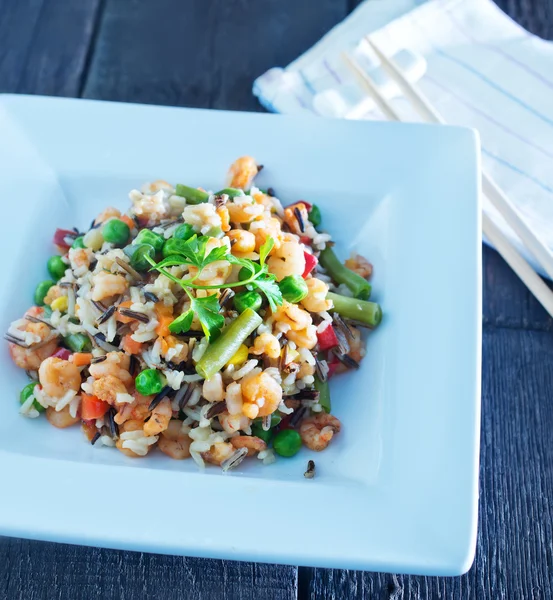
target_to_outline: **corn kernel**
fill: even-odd
[[[248,347],[246,345],[242,344],[239,348],[235,354],[226,364],[226,366],[232,365],[237,366],[243,364],[247,360],[249,351]]]
[[[299,352],[295,350],[288,348],[287,353],[287,361],[288,363],[297,361],[299,357]]]
[[[61,312],[66,312],[68,308],[68,300],[67,296],[62,296],[52,301],[51,305],[50,305],[53,310],[57,310]]]

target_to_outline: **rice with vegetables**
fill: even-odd
[[[251,157],[242,157],[230,166],[227,187],[215,193],[158,180],[130,193],[131,206],[126,214],[109,207],[99,214],[86,232],[58,229],[53,239],[59,253],[46,262],[51,279],[38,283],[32,307],[11,325],[6,335],[12,359],[32,380],[20,393],[21,414],[34,419],[44,413],[50,423],[60,429],[80,423],[86,438],[97,446],[113,446],[130,457],[143,457],[156,448],[174,460],[192,457],[198,465],[215,464],[226,470],[236,466],[246,457],[257,456],[264,464],[295,455],[303,445],[316,452],[325,449],[340,430],[340,421],[330,413],[329,378],[340,372],[358,368],[365,351],[360,329],[378,326],[382,313],[379,305],[369,301],[372,266],[358,254],[342,264],[334,253],[330,235],[320,230],[321,216],[318,207],[302,200],[284,208],[272,189],[260,190],[252,183],[260,168]]]

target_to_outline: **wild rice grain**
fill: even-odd
[[[309,460],[308,462],[307,469],[304,474],[304,477],[308,479],[313,479],[315,476],[315,464],[313,460]]]
[[[225,472],[229,470],[237,467],[244,459],[248,453],[248,449],[243,447],[238,449],[228,458],[224,460],[221,464],[222,470]]]
[[[149,411],[153,411],[166,396],[168,396],[172,389],[171,387],[167,385],[153,398],[148,408]]]
[[[98,440],[101,436],[100,432],[96,432],[91,441],[91,445],[94,445]]]

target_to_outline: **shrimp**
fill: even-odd
[[[66,428],[75,424],[80,421],[80,416],[72,417],[69,411],[71,407],[67,406],[60,410],[61,411],[56,411],[55,407],[48,407],[46,410],[46,417],[49,422],[54,426],[61,429]]]
[[[177,420],[171,420],[166,430],[162,432],[158,442],[158,448],[166,455],[176,460],[182,460],[190,457],[190,445],[192,441],[188,435],[182,432],[182,422]]]
[[[303,442],[309,449],[316,451],[322,451],[328,446],[335,433],[340,432],[341,426],[340,421],[335,417],[326,413],[320,413],[318,415],[304,419],[300,425],[299,432]]]
[[[165,194],[163,188],[154,194],[145,194],[137,190],[133,190],[128,194],[133,204],[133,209],[134,214],[144,220],[151,222],[159,221],[168,214],[168,208],[165,202]]]
[[[272,376],[265,372],[247,375],[241,381],[241,387],[244,400],[242,411],[248,418],[255,418],[258,416],[266,416],[272,414],[278,407],[282,399],[282,388]],[[246,404],[253,404],[252,408],[257,408],[256,414],[252,415]]]
[[[217,215],[221,218],[221,228],[223,232],[228,232],[230,229],[230,217],[228,209],[224,206],[219,206],[216,210]]]
[[[70,261],[70,265],[72,269],[76,270],[80,269],[87,270],[90,266],[92,255],[92,250],[88,248],[71,248],[68,253],[68,257]]]
[[[280,221],[272,216],[259,221],[254,221],[251,225],[249,230],[255,237],[255,247],[258,251],[270,236],[274,240],[274,245],[270,254],[274,254],[281,246],[281,242],[282,234]]]
[[[281,304],[273,314],[275,323],[282,325],[282,330],[300,331],[305,329],[312,324],[312,319],[310,314],[306,311],[302,309],[297,305],[284,301],[282,305]]]
[[[298,235],[302,235],[304,230],[304,224],[308,222],[309,215],[305,203],[299,202],[292,206],[284,209],[284,221],[289,227],[292,232]],[[298,211],[302,222],[301,223],[297,216]]]
[[[54,357],[49,357],[42,362],[39,369],[39,380],[43,390],[49,396],[53,398],[62,398],[68,391],[72,390],[76,392],[80,391],[81,381],[81,375],[79,369],[71,362]]]
[[[202,394],[205,399],[209,402],[218,402],[223,400],[225,396],[221,373],[217,373],[210,378],[204,381],[202,390]]]
[[[148,396],[144,396],[136,391],[132,394],[135,400],[133,403],[128,403],[120,404],[118,413],[115,415],[114,420],[119,425],[124,423],[129,420],[134,420],[143,422],[147,417],[149,413],[149,406],[154,396],[152,395]]]
[[[126,385],[129,385],[132,381],[132,377],[129,372],[130,362],[130,357],[122,352],[110,352],[106,355],[106,359],[102,362],[90,365],[89,369],[90,375],[96,379],[110,375],[116,377]]]
[[[248,196],[234,198],[234,202],[229,202],[226,206],[229,213],[230,220],[232,223],[243,224],[250,223],[259,217],[264,213],[264,206],[256,203],[251,203]],[[245,197],[246,201],[240,199]]]
[[[202,458],[207,462],[211,464],[220,465],[224,460],[228,458],[234,453],[235,449],[230,442],[218,442],[213,445],[208,451],[201,453]]]
[[[314,277],[312,277],[306,280],[306,284],[308,289],[308,294],[301,302],[304,308],[311,312],[319,312],[328,311],[332,306],[332,302],[326,299],[328,291],[328,285],[321,280]]]
[[[143,421],[139,420],[128,420],[119,428],[119,432],[120,436],[125,433],[135,431],[142,431],[144,425]],[[126,440],[119,438],[116,442],[116,447],[124,454],[129,457],[134,458],[141,456],[143,456],[148,453],[152,446],[151,445],[147,446],[145,454],[138,454],[129,448],[122,447]]]
[[[116,377],[112,375],[107,375],[102,377],[95,379],[92,385],[93,393],[96,397],[108,403],[113,406],[117,404],[117,394],[127,394],[127,389],[124,383]]]
[[[112,207],[108,207],[101,212],[95,220],[93,224],[97,225],[106,221],[113,218],[118,218],[121,216],[121,212],[116,208]]]
[[[301,330],[290,330],[285,333],[287,339],[296,343],[297,347],[302,348],[310,349],[314,348],[318,340],[317,335],[317,331],[316,326],[312,324]]]
[[[234,448],[238,449],[244,447],[248,449],[248,457],[255,455],[255,454],[267,449],[267,445],[265,441],[255,436],[237,436],[230,439],[230,442]]]
[[[293,274],[302,275],[305,270],[305,263],[304,252],[298,242],[294,240],[288,239],[281,244],[279,248],[275,251],[274,255],[269,258],[267,262],[269,269],[276,277],[279,282],[285,277]]]
[[[256,242],[256,237],[252,232],[244,230],[235,229],[228,231],[227,235],[230,240],[231,246],[231,251],[233,254],[238,253],[243,254],[252,252],[255,250]]]
[[[243,156],[234,161],[230,167],[227,176],[227,187],[230,187],[244,189],[249,189],[255,177],[258,173],[259,169],[254,158],[250,156]]]
[[[233,414],[223,413],[218,416],[219,421],[225,432],[231,434],[235,433],[238,431],[244,431],[249,427],[251,422],[249,418],[242,414]]]
[[[358,254],[355,254],[345,261],[345,266],[351,270],[355,272],[365,279],[369,279],[371,276],[373,271],[373,267],[371,263],[369,263],[367,259],[362,256]]]
[[[161,189],[170,193],[174,191],[174,187],[165,180],[157,180],[150,183],[145,183],[141,188],[142,193],[147,194],[153,194],[158,193]]]
[[[45,323],[35,323],[30,321],[26,321],[15,327],[12,334],[21,338],[22,342],[29,346],[28,348],[9,342],[9,351],[12,359],[16,365],[20,368],[28,370],[38,370],[42,362],[56,351],[57,345],[57,336],[53,335],[50,327]],[[44,310],[39,307],[32,307],[25,314],[25,316],[43,318]],[[39,346],[34,349],[33,345]],[[21,335],[16,334],[20,331]]]
[[[164,399],[152,410],[151,417],[144,425],[144,433],[148,436],[154,436],[167,429],[172,416],[172,411],[170,399]]]
[[[265,332],[255,338],[254,345],[249,351],[251,354],[258,355],[264,354],[268,357],[274,359],[279,358],[281,350],[279,340],[272,334]]]
[[[125,293],[128,287],[128,283],[124,276],[119,274],[113,274],[103,271],[95,275],[91,298],[97,302],[110,297]]]

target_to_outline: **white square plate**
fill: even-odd
[[[229,164],[238,156],[250,153],[266,166],[258,184],[274,186],[281,199],[316,201],[344,259],[353,247],[375,264],[374,297],[384,308],[384,323],[370,336],[367,355],[359,371],[332,380],[333,411],[343,423],[343,431],[325,452],[315,455],[305,450],[266,468],[257,461],[245,461],[237,472],[222,474],[217,468],[200,472],[192,461],[171,461],[158,452],[140,460],[85,443],[79,429],[59,431],[45,421],[20,418],[16,396],[27,377],[11,363],[5,345],[0,368],[4,399],[0,405],[0,467],[4,483],[0,497],[0,533],[13,536],[143,551],[268,562],[454,576],[467,570],[473,559],[476,538],[480,395],[481,302],[481,264],[478,139],[474,132],[462,128],[328,120],[8,95],[0,97],[0,171],[3,198],[0,243],[4,266],[0,303],[4,329],[30,305],[35,282],[45,278],[45,261],[52,252],[51,240],[55,227],[85,226],[105,205],[128,206],[127,191],[156,178],[214,188],[220,187]],[[316,459],[317,475],[313,481],[302,477],[308,458]]]

